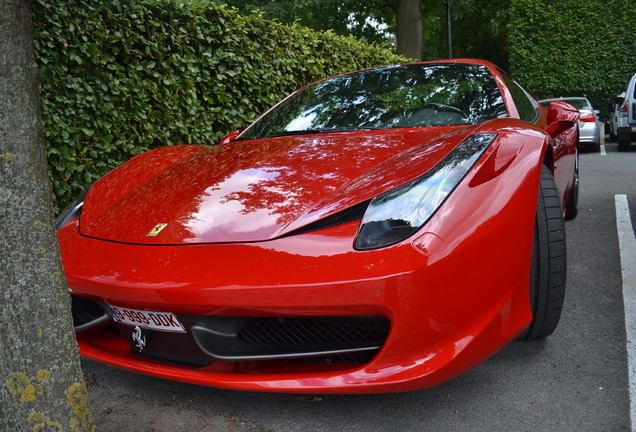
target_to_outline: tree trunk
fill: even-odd
[[[420,0],[397,0],[397,5],[396,18],[397,26],[396,30],[397,36],[397,54],[416,60],[421,60],[422,42],[422,24],[420,6]]]
[[[39,101],[39,78],[34,56],[30,0],[0,0],[0,303],[0,393],[2,400],[0,407],[0,431],[94,431],[86,387],[81,372],[70,312],[70,301],[64,276],[54,224]]]

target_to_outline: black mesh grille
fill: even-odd
[[[336,319],[323,318],[319,319],[305,318],[260,318],[250,320],[240,332],[239,338],[246,343],[261,344],[334,344],[368,342],[374,342],[383,343],[387,336],[390,325],[388,320],[382,317],[359,317],[359,319],[352,318],[344,319],[340,318]]]
[[[287,234],[285,237],[316,231],[344,224],[358,220],[361,220],[370,202],[370,199],[359,204],[336,213],[328,217],[315,222],[300,228]]]
[[[311,362],[336,363],[359,363],[367,361],[378,353],[388,336],[391,322],[385,317],[376,315],[357,315],[352,316],[302,317],[247,317],[225,316],[179,316],[186,325],[191,319],[190,329],[194,339],[200,348],[212,358],[225,361],[255,361],[284,360],[299,361],[304,358]]]

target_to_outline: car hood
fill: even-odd
[[[107,175],[91,187],[85,199],[80,225],[81,235],[112,241],[139,244],[179,244],[264,241],[275,238],[378,195],[416,178],[434,166],[472,131],[474,127],[454,127],[450,128],[405,129],[390,131],[373,131],[312,135],[234,142],[213,147],[203,146],[177,146],[161,148],[138,156]]]

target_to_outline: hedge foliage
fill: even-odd
[[[33,0],[33,13],[35,49],[40,68],[42,110],[51,178],[57,210],[61,209],[78,193],[110,169],[134,155],[159,146],[188,143],[215,144],[231,130],[244,127],[280,98],[303,85],[321,78],[346,71],[406,61],[384,48],[326,32],[318,32],[297,25],[285,26],[258,16],[241,17],[235,10],[205,2],[186,3],[175,0],[71,0],[65,1]]]
[[[605,110],[616,94],[625,91],[629,80],[636,71],[636,8],[632,0],[513,0],[510,15],[508,47],[510,55],[511,73],[537,97],[586,96],[591,99],[596,109]]]

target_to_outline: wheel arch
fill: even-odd
[[[543,165],[547,166],[551,173],[554,174],[554,154],[553,149],[551,145],[546,145],[544,150],[543,153]]]

